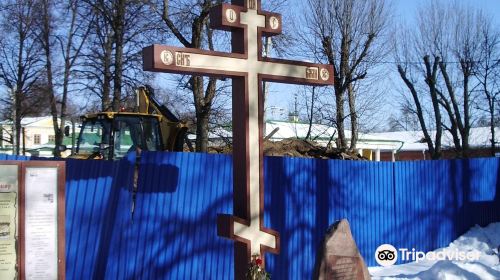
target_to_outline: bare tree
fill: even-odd
[[[432,1],[427,5],[420,7],[418,17],[418,30],[404,30],[408,34],[416,34],[406,41],[403,36],[399,38],[398,51],[398,72],[411,93],[414,101],[415,111],[418,117],[425,139],[433,158],[439,158],[441,147],[441,136],[444,130],[448,131],[452,137],[454,147],[458,156],[467,157],[470,149],[469,140],[471,128],[474,122],[473,101],[476,97],[475,92],[480,83],[476,77],[485,75],[479,71],[484,71],[484,62],[481,70],[480,64],[485,59],[484,54],[481,50],[481,30],[486,19],[483,13],[477,8],[460,6],[459,2],[449,5],[436,1]],[[432,118],[426,120],[424,113],[426,104],[422,92],[423,80],[427,86],[428,99],[432,108]],[[426,128],[426,122],[434,121],[436,138],[432,139],[430,131]],[[421,57],[424,63],[416,63]],[[421,76],[420,83],[417,76]]]
[[[54,43],[53,39],[53,25],[54,23],[53,14],[54,3],[50,0],[41,0],[39,4],[41,5],[40,22],[40,33],[39,40],[42,46],[45,56],[45,67],[47,87],[46,85],[47,92],[50,102],[50,109],[53,120],[53,125],[56,139],[58,138],[62,139],[62,134],[58,127],[58,114],[53,75],[52,59],[52,55]],[[54,150],[54,156],[60,156],[59,147],[56,140],[56,146]]]
[[[114,69],[113,94],[113,98],[112,105],[113,111],[117,111],[120,109],[120,105],[122,89],[123,63],[124,55],[124,48],[125,26],[125,19],[127,4],[126,6],[127,0],[116,0],[112,2],[112,9],[113,13],[111,14],[110,19],[111,26],[113,30],[113,39],[115,44]]]
[[[414,131],[419,130],[420,124],[419,126],[419,121],[413,105],[413,100],[408,99],[406,95],[403,95],[403,101],[399,105],[400,107],[399,114],[395,115],[394,113],[389,119],[389,131]]]
[[[113,51],[114,41],[112,28],[101,10],[92,7],[97,4],[90,2],[86,2],[89,10],[97,16],[90,18],[91,32],[89,36],[88,44],[84,50],[85,59],[81,68],[78,71],[81,79],[91,81],[86,83],[82,86],[87,90],[99,97],[102,111],[112,110],[111,101],[111,97],[112,87],[111,83],[113,79],[112,67],[113,61]]]
[[[332,107],[331,101],[331,92],[325,87],[317,87],[303,86],[299,88],[297,93],[299,109],[297,110],[302,113],[300,113],[301,118],[308,122],[308,129],[304,140],[316,140],[319,135],[313,136],[313,124],[325,124],[325,114],[329,114],[328,109]]]
[[[449,42],[446,37],[449,33],[447,32],[449,27],[446,21],[449,16],[449,10],[440,5],[436,2],[431,2],[430,6],[420,8],[417,20],[418,24],[416,30],[400,27],[400,31],[395,49],[396,49],[397,70],[402,80],[411,94],[414,106],[414,111],[417,117],[424,136],[424,140],[427,145],[432,158],[437,159],[441,157],[441,142],[443,131],[443,122],[441,112],[441,105],[451,107],[445,98],[440,88],[439,74],[440,66],[442,71],[444,66],[442,56],[448,54]],[[425,117],[425,111],[428,103],[431,109],[432,115],[431,119]],[[434,136],[428,126],[434,126],[435,130]],[[450,130],[456,129],[456,125],[453,121]]]
[[[144,84],[143,79],[147,76],[142,72],[141,49],[151,43],[151,32],[159,22],[152,20],[149,1],[138,1],[116,0],[111,1],[91,0],[84,0],[85,8],[92,13],[87,18],[91,26],[88,42],[84,50],[85,62],[79,69],[80,76],[84,82],[84,88],[99,98],[102,111],[118,111],[122,102],[129,97],[126,93],[130,93],[139,84]]]
[[[36,101],[32,99],[32,90],[38,79],[41,69],[41,64],[39,59],[40,51],[36,43],[36,38],[38,35],[35,28],[38,10],[34,0],[24,0],[20,1],[5,1],[1,3],[3,16],[1,26],[3,37],[0,43],[0,80],[7,87],[8,91],[7,97],[1,99],[11,111],[11,118],[13,122],[13,138],[14,154],[19,154],[20,150],[20,142],[21,122],[22,118],[30,113],[37,106]]]
[[[186,48],[207,48],[214,51],[213,32],[209,27],[209,12],[211,8],[222,1],[199,0],[189,1],[174,1],[164,0],[161,4],[161,17],[171,34]],[[204,85],[204,79],[200,76],[193,76],[188,80],[189,87],[193,94],[196,118],[196,150],[202,152],[207,152],[209,119],[213,103],[216,93],[217,84],[215,78],[210,78],[206,87]]]
[[[410,29],[404,27],[399,27],[399,35],[395,44],[397,67],[398,73],[410,93],[414,106],[414,111],[418,119],[424,137],[424,141],[427,145],[432,159],[440,159],[442,147],[441,142],[443,133],[439,89],[439,66],[442,61],[442,50],[446,47],[446,43],[443,39],[443,35],[447,27],[444,20],[447,17],[446,10],[441,7],[435,6],[425,9],[420,9],[417,20],[417,26],[416,30]],[[427,104],[432,116],[431,118],[426,118],[426,112]],[[434,128],[436,132],[430,130]]]
[[[308,0],[310,13],[307,17],[308,26],[306,40],[310,48],[314,50],[315,54],[320,60],[325,59],[333,66],[335,79],[334,92],[336,100],[336,120],[339,144],[341,148],[355,149],[358,137],[358,126],[359,118],[356,103],[355,83],[367,78],[368,71],[375,66],[377,61],[383,57],[387,50],[383,43],[383,34],[388,24],[389,14],[385,1],[369,0]],[[352,134],[349,147],[345,135],[345,121],[349,116]],[[349,113],[346,117],[345,110],[346,97]]]
[[[476,77],[479,83],[479,91],[482,93],[487,105],[486,111],[488,115],[488,125],[490,126],[491,140],[490,138],[492,155],[495,155],[496,142],[495,139],[496,137],[495,128],[498,124],[497,119],[498,119],[497,104],[499,100],[500,92],[500,30],[494,26],[490,19],[485,18],[480,23],[480,60],[477,66]]]
[[[422,92],[426,92],[426,90],[415,85],[418,82],[409,77],[409,66],[400,64],[397,66],[398,72],[411,94],[415,105],[415,111],[419,121],[424,136],[424,140],[427,144],[432,158],[438,160],[441,156],[441,140],[442,136],[441,115],[439,104],[438,91],[436,87],[437,85],[438,66],[441,58],[437,56],[432,59],[427,55],[423,57],[425,68],[422,72],[424,81],[427,85],[427,92],[430,97],[433,110],[436,131],[434,139],[433,139],[425,118],[424,109],[422,102]]]
[[[484,21],[484,16],[480,10],[471,7],[457,6],[444,6],[450,15],[448,24],[450,36],[444,36],[443,42],[448,38],[447,47],[443,48],[443,52],[442,56],[456,63],[452,63],[446,64],[445,60],[440,63],[440,69],[444,82],[447,94],[440,92],[441,103],[449,117],[450,126],[443,124],[446,129],[451,133],[455,144],[455,150],[462,156],[467,157],[469,149],[469,138],[473,120],[471,111],[474,89],[474,75],[477,69],[477,62],[481,60],[480,54],[480,36],[481,22]]]
[[[40,3],[42,8],[39,40],[44,51],[45,55],[45,68],[47,84],[46,90],[50,101],[50,111],[52,116],[55,139],[55,144],[54,155],[60,157],[60,151],[59,147],[63,145],[64,131],[64,127],[67,119],[68,95],[70,88],[70,81],[77,59],[80,57],[82,48],[89,33],[90,27],[89,21],[84,20],[81,16],[82,8],[78,1],[74,0],[68,2],[64,5],[58,5],[54,2],[50,0],[41,0]],[[62,67],[57,67],[53,62],[53,55],[62,54]],[[56,9],[64,12],[63,20],[54,16]],[[61,86],[57,86],[60,79],[54,78],[54,71],[58,76],[62,76]],[[62,74],[57,73],[59,68],[62,68]],[[57,30],[53,26],[57,24],[59,27]]]
[[[314,118],[315,105],[317,98],[317,91],[316,87],[312,87],[311,92],[311,98],[306,100],[307,115],[308,121],[308,129],[307,133],[305,137],[306,140],[311,138],[312,127]],[[311,100],[310,101],[310,102],[307,101]]]

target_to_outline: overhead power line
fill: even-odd
[[[363,60],[361,61],[365,63],[380,64],[396,64],[394,65],[403,64],[424,64],[424,61],[373,61]],[[440,63],[449,64],[459,64],[462,62],[456,61],[440,61]],[[493,60],[491,64],[496,64],[496,63],[500,64],[500,59],[498,60]],[[468,62],[477,63],[482,63],[485,61],[480,60],[478,61],[470,61]],[[350,61],[353,62],[355,61]]]

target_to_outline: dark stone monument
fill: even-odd
[[[366,265],[360,253],[351,233],[349,224],[347,220],[344,219],[337,222],[332,226],[329,229],[322,244],[316,261],[314,277],[313,279],[324,280],[367,280],[371,279]]]

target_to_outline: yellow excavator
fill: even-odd
[[[188,128],[187,124],[182,122],[165,106],[158,102],[151,87],[147,86],[141,86],[136,91],[136,104],[133,112],[102,112],[85,115],[81,117],[81,129],[74,148],[70,158],[85,159],[119,159],[125,157],[129,152],[154,151],[182,151]],[[69,127],[65,127],[65,134],[69,135]]]

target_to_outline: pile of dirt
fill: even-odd
[[[354,160],[366,160],[366,159],[357,154],[348,152],[338,149],[323,147],[314,142],[310,141],[295,139],[288,139],[280,141],[264,141],[264,155],[269,156],[278,156],[295,157],[308,158],[331,159]],[[226,146],[221,147],[213,147],[209,148],[209,152],[213,153],[232,154],[232,147]]]

